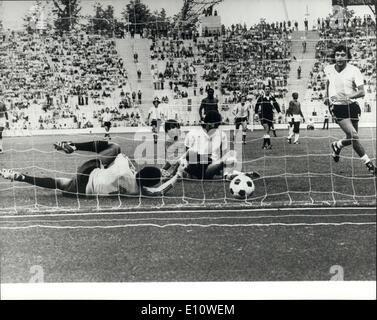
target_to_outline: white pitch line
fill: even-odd
[[[126,219],[61,219],[55,220],[51,219],[43,220],[14,220],[2,221],[2,223],[10,224],[15,223],[28,223],[32,222],[37,223],[45,223],[52,222],[56,223],[79,222],[114,222],[125,221],[129,222],[140,221],[167,221],[202,220],[217,220],[234,219],[238,220],[255,219],[272,219],[287,218],[306,217],[315,218],[319,217],[323,218],[328,217],[340,217],[377,216],[374,214],[330,214],[326,215],[281,215],[259,216],[222,216],[212,217],[208,216],[202,217],[194,217],[158,218],[150,217],[146,218]]]
[[[0,229],[5,230],[15,230],[36,228],[55,229],[112,229],[117,228],[140,227],[154,227],[163,229],[169,227],[185,227],[183,228],[192,227],[208,228],[213,227],[256,227],[291,226],[334,226],[357,225],[377,225],[373,222],[362,222],[358,223],[350,222],[343,222],[341,223],[285,223],[251,224],[177,224],[166,224],[162,225],[154,224],[127,224],[123,225],[103,226],[64,226],[42,225],[34,225],[18,227],[0,227]]]
[[[217,213],[229,213],[233,212],[240,213],[240,212],[253,213],[269,211],[299,211],[322,210],[358,210],[356,211],[365,210],[371,210],[376,211],[376,207],[308,207],[304,207],[300,208],[251,208],[229,209],[197,209],[185,210],[187,209],[179,210],[149,210],[126,212],[98,212],[96,213],[92,212],[70,213],[41,214],[17,215],[0,215],[0,220],[9,218],[13,219],[17,218],[21,218],[54,217],[64,217],[73,216],[77,217],[82,216],[94,216],[117,215],[122,216],[145,214],[149,213],[154,214],[169,213],[167,214],[182,213],[188,213],[193,214],[214,212]]]

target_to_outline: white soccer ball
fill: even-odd
[[[250,197],[251,197],[255,190],[255,186],[251,178],[243,174],[240,174],[233,179],[230,184],[230,191],[233,196],[238,199],[246,199]]]

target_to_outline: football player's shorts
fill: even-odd
[[[153,132],[157,132],[157,134],[160,130],[161,123],[161,119],[153,119],[151,122],[152,130]]]
[[[300,122],[298,121],[294,121],[293,124],[293,132],[295,133],[299,133],[300,127]]]
[[[111,122],[107,121],[109,122],[104,122],[104,127],[109,128],[110,130],[111,126]]]
[[[6,119],[7,118],[3,117],[1,118],[0,119],[0,128],[5,128],[6,126]]]
[[[86,195],[86,187],[88,183],[90,174],[93,170],[97,168],[101,168],[101,163],[99,159],[91,159],[93,160],[89,160],[84,163],[77,169],[77,173],[75,177],[71,179],[70,183],[69,184],[63,192],[64,197],[65,196],[75,196],[78,194],[82,196]]]
[[[247,117],[236,117],[235,120],[235,126],[237,131],[242,124],[243,126],[243,123],[247,122],[248,118],[247,120]]]
[[[352,102],[352,103],[344,105],[333,105],[329,108],[331,113],[335,118],[338,122],[344,119],[350,119],[354,121],[359,119],[359,115],[361,114],[361,110],[359,104],[356,102]]]
[[[261,123],[262,125],[267,124],[269,128],[273,128],[273,120],[267,119],[263,118],[265,119],[261,119]]]
[[[197,154],[197,159],[192,159],[188,157],[187,156],[188,165],[186,169],[185,170],[188,174],[196,178],[200,179],[204,179],[205,175],[206,175],[206,171],[208,167],[212,162],[212,160],[209,155],[201,155]]]

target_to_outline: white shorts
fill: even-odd
[[[6,126],[6,118],[0,118],[0,128],[5,128]]]

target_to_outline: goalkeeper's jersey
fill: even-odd
[[[124,194],[139,194],[139,189],[136,182],[135,174],[136,174],[134,169],[128,158],[126,158],[123,154],[119,154],[111,165],[107,168],[97,168],[92,171],[89,177],[89,180],[86,187],[86,194],[91,195],[103,195],[116,194],[121,191],[123,195]]]

